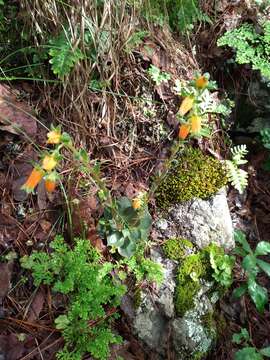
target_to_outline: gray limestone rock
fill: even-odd
[[[146,290],[142,290],[141,297],[141,304],[135,311],[133,319],[133,325],[134,333],[145,343],[152,349],[154,349],[161,354],[165,353],[166,342],[168,339],[170,324],[170,320],[175,317],[174,306],[174,292],[176,284],[175,281],[175,271],[177,263],[163,257],[161,253],[156,250],[151,250],[151,258],[156,262],[162,264],[164,271],[164,279],[161,285],[151,293]]]
[[[232,221],[228,207],[225,189],[221,189],[218,193],[207,200],[197,199],[193,199],[189,201],[178,204],[169,209],[166,215],[157,221],[154,225],[154,234],[159,238],[165,239],[181,237],[186,238],[196,245],[197,247],[202,248],[213,242],[227,250],[233,249],[234,245],[233,230]]]

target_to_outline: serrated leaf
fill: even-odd
[[[257,246],[255,251],[255,255],[266,255],[270,253],[270,243],[265,241],[260,241]]]
[[[78,61],[84,58],[83,54],[79,48],[73,49],[70,40],[66,31],[62,31],[58,37],[50,41],[51,47],[49,51],[49,54],[51,58],[49,61],[51,65],[53,73],[57,75],[61,80],[65,76],[69,74],[71,70]]]
[[[266,289],[258,284],[256,282],[254,279],[249,279],[248,284],[248,292],[254,303],[258,311],[261,313],[263,312],[266,304],[267,304],[268,300],[268,294]]]
[[[258,259],[257,258],[257,263],[260,268],[270,277],[270,264],[262,260]]]
[[[247,285],[245,284],[246,285],[241,285],[241,286],[235,289],[234,290],[232,294],[234,298],[239,298],[245,294],[247,290]]]
[[[270,347],[267,347],[259,350],[260,354],[264,355],[262,356],[270,357]]]

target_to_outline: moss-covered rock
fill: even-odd
[[[209,272],[209,265],[205,261],[204,255],[201,251],[201,253],[192,254],[185,258],[185,259],[180,265],[178,270],[177,279],[177,284],[175,296],[175,305],[176,311],[179,316],[183,316],[187,311],[193,308],[194,304],[193,300],[195,296],[198,292],[201,287],[200,278],[206,278]]]
[[[170,260],[181,261],[188,253],[188,252],[194,249],[194,245],[188,240],[183,238],[173,238],[168,240],[167,240],[165,244],[163,246],[163,250],[167,258],[172,259]]]
[[[158,188],[156,194],[157,205],[161,208],[166,208],[171,205],[171,204],[189,200],[195,197],[205,199],[214,194],[227,183],[226,172],[222,163],[216,159],[203,154],[200,150],[188,147],[183,152],[169,171],[168,174]]]

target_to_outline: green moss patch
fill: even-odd
[[[197,293],[201,287],[200,280],[202,278],[206,278],[208,274],[209,270],[209,265],[206,263],[202,252],[187,256],[184,260],[179,267],[177,277],[177,284],[175,298],[175,305],[176,311],[179,316],[183,316],[186,312],[194,307],[194,298]]]
[[[172,259],[170,260],[181,261],[187,254],[187,250],[193,249],[194,247],[192,243],[188,240],[183,238],[174,238],[167,240],[165,244],[163,246],[163,250],[167,258]]]
[[[207,198],[215,193],[227,183],[226,173],[223,165],[220,161],[203,154],[200,150],[188,147],[183,152],[169,171],[168,174],[158,188],[156,194],[157,205],[161,208],[166,208],[172,204],[189,200],[195,197],[204,199]]]

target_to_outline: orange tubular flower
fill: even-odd
[[[201,129],[201,117],[194,115],[190,118],[191,124],[191,131],[193,134],[197,134],[200,133]]]
[[[188,97],[185,97],[181,104],[179,111],[180,115],[183,116],[189,111],[190,111],[192,107],[194,102],[194,98],[190,96],[186,96]]]
[[[47,143],[50,144],[59,144],[61,140],[61,135],[62,137],[60,130],[55,129],[47,133],[47,139],[48,137]]]
[[[56,167],[57,163],[57,161],[54,156],[55,155],[46,155],[43,159],[42,164],[42,168],[47,171],[51,171],[52,170]]]
[[[188,135],[190,131],[190,125],[186,124],[182,124],[179,129],[179,135],[178,135],[181,140],[185,140]]]
[[[196,87],[199,89],[205,89],[203,88],[207,87],[208,83],[208,78],[207,80],[206,76],[202,75],[203,76],[198,77],[195,82]]]
[[[56,181],[51,180],[47,179],[46,181],[45,179],[45,188],[49,194],[50,193],[51,193],[55,191],[56,185]]]
[[[42,179],[44,175],[44,171],[38,168],[34,168],[28,178],[24,185],[23,184],[22,189],[26,191],[27,193],[31,193],[37,185]]]

